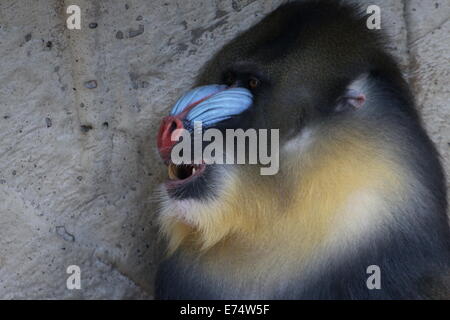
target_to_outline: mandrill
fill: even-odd
[[[359,9],[338,1],[292,2],[280,7],[256,25],[229,43],[205,65],[194,87],[179,100],[162,122],[157,141],[160,154],[169,169],[169,179],[161,188],[160,228],[168,243],[168,256],[159,267],[156,280],[156,297],[160,299],[422,299],[450,297],[448,278],[450,267],[450,230],[446,213],[447,205],[445,180],[438,153],[423,128],[410,91],[394,59],[386,52],[380,31],[369,30]],[[182,142],[174,138],[182,131],[194,134],[194,121],[202,121],[202,131],[213,128],[223,132],[229,129],[279,129],[279,141],[268,141],[268,145],[279,142],[279,171],[275,174],[261,175],[262,164],[173,163],[171,150]],[[376,270],[378,282],[374,287],[368,270]]]

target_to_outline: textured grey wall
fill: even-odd
[[[155,266],[161,256],[161,244],[157,242],[157,231],[153,223],[157,208],[151,194],[166,174],[154,148],[158,122],[178,96],[191,85],[200,67],[227,41],[256,22],[279,5],[284,0],[225,0],[221,1],[201,0],[145,0],[113,1],[1,0],[0,8],[0,298],[151,298]],[[440,149],[448,170],[450,166],[450,71],[448,62],[450,57],[450,0],[421,1],[417,0],[364,0],[362,4],[379,4],[382,9],[383,28],[392,36],[391,50],[397,56],[417,95],[417,100],[429,130]],[[76,4],[82,8],[82,30],[68,30],[65,25],[66,6]],[[81,267],[82,290],[66,290],[66,268],[72,263]],[[89,27],[89,23],[98,23],[96,28]]]

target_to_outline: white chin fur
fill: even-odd
[[[160,210],[159,215],[163,218],[174,218],[185,223],[189,225],[194,225],[196,220],[195,217],[196,207],[200,206],[200,201],[192,199],[179,200],[169,197],[165,186],[161,186],[160,193]]]
[[[203,215],[208,217],[208,219],[212,219],[211,213],[215,211],[217,206],[220,202],[220,200],[224,195],[225,186],[218,183],[216,184],[212,182],[209,182],[211,189],[218,193],[218,201],[211,199],[207,200],[205,199],[201,200],[193,199],[176,199],[169,196],[165,186],[163,184],[160,188],[158,196],[160,204],[160,213],[161,218],[174,218],[184,223],[193,226],[197,226]],[[226,169],[222,168],[217,168],[217,174],[223,179],[219,179],[226,182],[225,184],[233,183],[234,177],[230,168]]]

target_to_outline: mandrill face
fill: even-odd
[[[252,105],[253,95],[248,89],[234,85],[212,84],[197,87],[189,91],[179,99],[171,111],[170,115],[164,118],[159,131],[157,144],[161,156],[168,167],[169,180],[165,185],[169,195],[175,199],[200,198],[208,195],[209,186],[214,178],[214,163],[200,156],[197,160],[194,156],[194,147],[188,159],[182,163],[174,163],[172,152],[177,142],[177,138],[181,135],[180,130],[184,130],[185,134],[190,138],[194,131],[203,133],[208,129],[221,129],[220,134],[227,128],[238,124],[237,119],[247,112]],[[199,149],[201,151],[205,150],[206,144],[201,142]],[[196,122],[201,124],[201,129],[195,127]],[[187,153],[186,149],[182,153]]]
[[[281,6],[262,21],[230,42],[205,65],[194,86],[175,102],[169,114],[162,120],[157,143],[162,158],[168,167],[169,179],[162,187],[162,202],[159,224],[168,241],[169,256],[157,271],[156,296],[163,299],[318,299],[416,298],[425,296],[419,289],[422,279],[439,274],[449,266],[449,238],[445,180],[437,153],[421,124],[409,89],[393,59],[385,51],[378,31],[367,29],[367,17],[340,1],[316,0],[293,2]],[[382,290],[368,290],[366,269],[378,265],[383,275]],[[248,144],[242,149],[227,142],[230,131],[245,133]],[[223,136],[226,141],[224,150],[208,153]],[[181,150],[188,162],[175,161]],[[278,159],[278,170],[265,174]],[[234,164],[217,161],[222,158],[234,160]],[[204,132],[199,145],[195,137]],[[243,153],[246,161],[238,161]]]
[[[361,106],[366,98],[360,88],[352,88],[351,84],[361,75],[370,71],[372,61],[379,52],[374,35],[367,36],[371,31],[361,27],[362,18],[348,19],[353,13],[348,8],[337,6],[333,9],[342,13],[329,12],[314,8],[312,3],[305,16],[288,6],[281,8],[227,45],[204,67],[194,87],[186,92],[173,106],[169,115],[162,120],[157,140],[159,152],[168,168],[169,179],[165,184],[165,191],[172,200],[200,200],[213,199],[220,193],[225,175],[259,174],[250,166],[239,166],[224,164],[207,164],[203,161],[180,164],[174,164],[171,158],[171,151],[177,143],[178,129],[185,129],[193,136],[195,121],[202,121],[202,130],[214,128],[225,134],[226,129],[279,129],[280,166],[283,167],[283,151],[299,136],[308,134],[308,128],[327,121],[331,121]],[[202,142],[203,151],[209,143]],[[335,25],[340,25],[341,30],[336,30]],[[343,31],[347,38],[339,36]]]

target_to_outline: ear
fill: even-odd
[[[366,100],[367,86],[367,75],[363,75],[358,78],[350,83],[345,90],[342,96],[338,100],[335,110],[336,112],[340,112],[348,110],[354,110],[362,108],[365,104]]]

